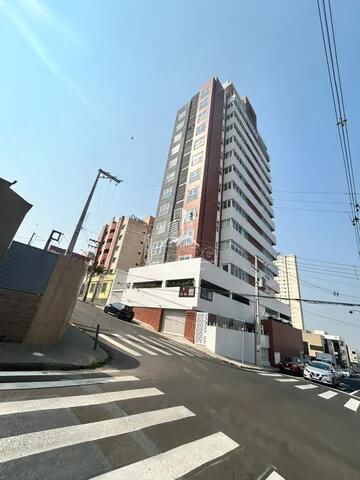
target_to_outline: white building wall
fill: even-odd
[[[134,306],[155,308],[189,310],[195,309],[236,320],[244,322],[254,323],[254,287],[226,272],[221,268],[200,258],[151,265],[130,269],[127,278],[127,284],[133,286],[133,282],[142,282],[158,280],[162,282],[162,288],[127,288],[124,293],[123,302]],[[246,296],[248,294],[249,306],[214,292],[212,301],[200,298],[200,284],[201,278],[226,290]],[[195,297],[179,297],[179,287],[165,287],[166,280],[184,279],[187,278],[194,278],[195,292]],[[260,316],[265,317],[265,306],[285,315],[290,315],[289,307],[274,299],[260,298]]]
[[[240,362],[255,364],[255,344],[254,333],[245,332],[237,330],[233,330],[214,326],[208,326],[206,336],[206,347],[211,351],[219,355],[236,360]],[[267,366],[270,364],[268,355],[269,343],[269,337],[265,335],[261,335],[261,343],[263,354],[263,366]]]

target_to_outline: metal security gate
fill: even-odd
[[[163,313],[162,328],[162,332],[177,335],[184,336],[185,322],[185,316],[186,312],[182,310],[176,310],[164,309]]]

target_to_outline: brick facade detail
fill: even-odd
[[[187,311],[186,314],[185,320],[184,337],[188,340],[194,343],[195,330],[196,322],[196,311]]]
[[[160,331],[161,326],[162,308],[137,307],[133,307],[134,311],[134,318],[149,325],[154,328],[155,331]]]

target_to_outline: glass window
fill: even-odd
[[[200,147],[204,144],[205,138],[203,135],[202,137],[201,137],[194,142],[194,149],[196,149]]]
[[[178,157],[176,157],[174,158],[169,161],[168,168],[170,169],[176,166],[178,159]]]
[[[173,139],[173,144],[174,144],[180,141],[182,137],[182,132],[181,132],[177,134],[176,134]]]
[[[163,199],[169,198],[172,194],[172,190],[173,190],[172,186],[168,187],[167,187],[163,189],[162,198]]]
[[[206,123],[203,123],[197,127],[195,131],[195,136],[199,135],[200,134],[204,131],[206,127]]]
[[[152,253],[155,254],[160,254],[161,252],[162,246],[162,242],[158,241],[152,244]]]
[[[170,172],[170,173],[166,175],[165,179],[165,183],[168,183],[173,181],[175,177],[176,172],[174,171]]]
[[[164,232],[166,227],[166,221],[160,221],[162,222],[158,222],[155,227],[155,234],[160,234]]]
[[[199,122],[204,119],[207,118],[208,113],[205,109],[205,111],[203,111],[198,114],[197,121]]]
[[[198,194],[199,188],[197,187],[188,191],[187,200],[189,202],[195,200],[198,196]]]
[[[178,131],[184,127],[185,121],[186,120],[183,120],[179,122],[176,126],[175,132],[176,131]]]
[[[202,99],[208,96],[209,94],[209,87],[207,88],[200,93],[200,98]]]
[[[208,98],[206,98],[200,102],[199,105],[199,110],[201,110],[207,106],[208,104]]]
[[[177,119],[179,120],[183,118],[184,118],[184,117],[186,114],[186,109],[182,111],[178,114]]]
[[[197,215],[197,212],[195,208],[191,208],[193,209],[188,210],[185,215],[185,222],[189,222],[195,220]]]
[[[107,283],[103,283],[101,289],[101,293],[105,293],[105,292],[107,288]]]
[[[181,241],[181,245],[191,245],[193,242],[193,232],[194,231],[190,230],[186,232],[185,232],[182,237]]]
[[[180,148],[180,144],[178,144],[172,148],[171,151],[171,155],[173,155],[179,152]]]
[[[196,165],[197,163],[201,162],[203,158],[203,153],[204,153],[203,151],[197,154],[192,157],[192,165]]]
[[[200,168],[191,172],[190,171],[189,179],[189,183],[192,183],[200,179],[201,168]]]
[[[160,206],[158,215],[160,216],[165,215],[168,213],[169,209],[169,203],[165,203],[161,205]]]

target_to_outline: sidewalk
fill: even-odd
[[[14,343],[0,342],[0,370],[16,370],[71,369],[94,368],[106,362],[108,358],[108,354],[98,345],[96,350],[93,350],[93,341],[90,337],[73,326],[69,326],[62,340],[59,344],[48,346],[36,346]]]

